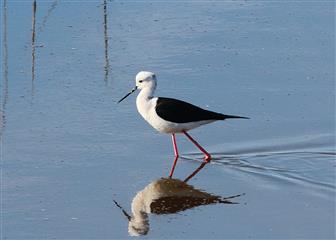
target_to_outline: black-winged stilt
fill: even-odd
[[[172,135],[172,139],[175,156],[174,162],[170,172],[170,177],[172,176],[179,156],[175,135],[177,133],[184,133],[190,141],[203,153],[205,162],[209,162],[211,159],[211,155],[186,132],[197,127],[219,120],[224,120],[230,118],[239,118],[248,119],[247,117],[243,117],[231,115],[226,115],[206,110],[183,101],[171,98],[155,97],[153,95],[157,85],[156,77],[154,73],[146,71],[142,71],[137,74],[135,79],[136,85],[131,91],[118,101],[118,104],[138,89],[141,90],[137,97],[136,102],[137,108],[142,117],[154,128],[161,133],[167,133]]]

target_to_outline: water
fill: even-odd
[[[335,238],[335,117],[334,1],[311,1],[277,2],[273,1],[137,2],[104,1],[88,2],[37,1],[34,26],[32,19],[34,14],[32,1],[2,1],[2,119],[1,130],[2,152],[2,237],[10,239],[34,239],[129,238],[128,221],[113,200],[131,214],[131,203],[136,194],[151,183],[168,175],[173,159],[173,151],[169,136],[156,133],[137,113],[133,95],[119,104],[115,103],[134,86],[134,75],[141,70],[150,70],[158,75],[158,95],[179,98],[209,109],[229,114],[247,116],[251,120],[233,120],[215,123],[194,130],[190,133],[214,156],[214,160],[188,181],[188,185],[207,193],[222,197],[241,195],[231,200],[239,204],[214,204],[199,206],[172,214],[149,214],[149,229],[146,238]],[[182,136],[176,136],[181,155],[174,178],[183,180],[199,167],[202,155]]]

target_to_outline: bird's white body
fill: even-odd
[[[157,114],[155,109],[157,102],[158,98],[153,96],[156,86],[156,81],[154,76],[147,84],[140,88],[141,90],[137,97],[136,102],[137,109],[140,114],[153,128],[162,133],[180,133],[184,131],[187,131],[205,124],[212,122],[216,120],[208,120],[192,122],[184,123],[177,123],[169,121],[163,119]],[[137,86],[140,85],[139,81],[143,81],[147,75],[153,73],[147,72],[140,72],[136,77]]]

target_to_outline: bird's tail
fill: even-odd
[[[231,115],[226,115],[222,114],[221,117],[222,121],[223,120],[231,118],[236,118],[245,119],[249,119],[251,118],[246,117]]]

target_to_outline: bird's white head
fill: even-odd
[[[154,73],[147,71],[140,71],[136,76],[135,80],[136,82],[136,86],[127,94],[121,99],[117,102],[119,103],[122,101],[138,89],[146,89],[150,92],[148,93],[153,93],[156,87],[156,77]]]
[[[156,77],[154,73],[153,72],[145,71],[141,71],[136,75],[135,79],[136,83],[136,87],[139,89],[148,88],[156,88]]]

